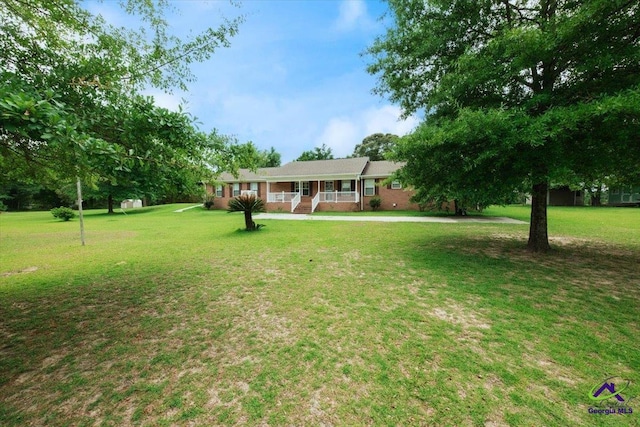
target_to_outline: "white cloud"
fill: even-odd
[[[165,108],[171,111],[177,112],[182,104],[183,109],[187,109],[185,103],[184,99],[179,95],[173,94],[169,94],[161,91],[155,90],[147,90],[143,91],[143,95],[153,97],[155,105],[159,107]]]
[[[359,25],[368,24],[370,20],[367,13],[367,9],[364,0],[344,0],[340,3],[339,10],[339,14],[334,24],[334,28],[339,31],[349,31],[357,28]]]
[[[407,134],[417,127],[419,120],[416,116],[411,116],[404,120],[399,120],[402,112],[398,106],[387,105],[380,108],[367,110],[363,114],[364,126],[367,136],[374,133],[390,133],[402,136]]]
[[[404,120],[399,120],[401,113],[400,108],[390,105],[386,105],[379,108],[370,108],[348,117],[335,117],[330,119],[324,127],[316,141],[315,145],[320,146],[324,144],[331,148],[335,158],[344,157],[352,154],[355,145],[361,143],[365,137],[375,133],[389,133],[401,136],[408,134],[419,124],[419,119],[413,115]]]
[[[332,118],[317,139],[316,146],[320,146],[324,144],[331,148],[333,155],[338,158],[347,156],[353,151],[354,143],[358,138],[360,133],[360,126],[356,121],[344,118]]]

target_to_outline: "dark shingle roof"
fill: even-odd
[[[221,174],[219,180],[227,183],[240,182],[250,182],[265,181],[269,179],[312,179],[335,176],[360,176],[374,178],[387,177],[405,164],[388,161],[369,161],[367,156],[358,158],[334,159],[330,160],[296,161],[288,163],[280,167],[262,168],[258,169],[254,172],[248,169],[239,169],[237,178],[226,172]]]
[[[269,174],[271,170],[277,169],[279,168],[259,168],[254,172],[248,169],[242,168],[238,170],[238,176],[236,177],[230,173],[224,172],[220,175],[219,180],[225,182],[248,182],[265,181]]]
[[[327,160],[301,161],[290,162],[269,172],[270,177],[317,177],[335,175],[360,175],[365,168],[368,161],[368,157],[362,157],[358,158],[337,159]]]
[[[398,169],[402,167],[405,163],[401,162],[383,161],[371,161],[367,166],[363,174],[362,173],[363,177],[387,177],[391,175]]]

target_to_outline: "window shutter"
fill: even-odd
[[[352,192],[355,191],[355,180],[351,180],[351,190]]]

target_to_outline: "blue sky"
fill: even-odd
[[[205,63],[191,65],[197,79],[186,93],[165,94],[154,90],[147,92],[155,97],[158,105],[174,109],[184,100],[186,109],[198,118],[200,128],[208,132],[215,128],[222,133],[235,136],[240,142],[252,141],[260,150],[274,147],[282,156],[283,163],[293,160],[303,152],[324,143],[331,148],[336,157],[345,157],[368,135],[378,132],[402,135],[411,131],[419,121],[414,117],[399,122],[400,109],[372,92],[377,79],[367,74],[366,66],[370,58],[361,55],[377,35],[383,35],[386,23],[381,19],[387,8],[387,4],[379,1],[349,0],[244,0],[238,8],[223,0],[178,0],[171,2],[178,12],[169,16],[174,34],[187,35],[191,29],[195,34],[208,26],[216,27],[222,15],[232,17],[243,14],[247,17],[238,34],[231,41],[231,47],[219,50]],[[126,25],[129,21],[114,2],[105,1],[101,3],[89,3],[89,11],[102,14],[111,23]]]

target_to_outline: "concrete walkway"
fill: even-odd
[[[202,204],[198,204],[188,207],[179,209],[174,211],[176,213],[180,213],[185,211],[191,209],[198,207],[202,207],[204,205]]]
[[[253,216],[254,220],[266,220],[270,219],[277,220],[308,220],[331,221],[345,221],[368,222],[420,222],[443,223],[493,223],[516,224],[527,224],[526,222],[505,217],[476,217],[472,216],[450,217],[424,216],[417,217],[403,216],[328,216],[299,214],[277,213],[261,213]]]

